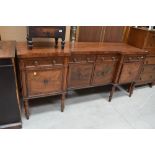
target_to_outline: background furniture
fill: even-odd
[[[139,48],[144,49],[149,52],[149,54],[146,59],[144,63],[144,65],[141,71],[141,73],[139,77],[136,82],[136,85],[149,84],[150,84],[151,87],[155,82],[155,31],[153,30],[149,30],[145,28],[142,29],[138,28],[131,27],[130,30],[128,38],[128,44],[132,45]]]
[[[29,48],[31,49],[33,47],[33,43],[32,38],[55,38],[55,48],[59,47],[58,46],[58,39],[60,38],[62,39],[61,46],[63,50],[65,43],[65,39],[66,27],[64,26],[29,26],[27,29],[27,43]]]
[[[129,29],[129,27],[127,26],[79,26],[77,29],[77,35],[76,40],[79,42],[126,42],[127,37]]]
[[[0,41],[0,128],[21,128],[22,124],[21,122],[20,107],[17,83],[16,78],[15,59],[14,61],[15,55],[15,42],[13,41]]]

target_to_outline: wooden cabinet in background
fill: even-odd
[[[151,30],[144,29],[131,27],[129,33],[128,40],[128,44],[129,44],[136,47],[143,49],[149,52],[144,63],[144,65],[141,71],[141,75],[140,76],[137,80],[136,85],[149,84],[152,86],[155,82],[155,72],[153,68],[154,68],[155,62],[155,31]]]
[[[129,28],[128,26],[80,26],[78,30],[78,36],[77,40],[80,42],[125,42],[128,34]]]

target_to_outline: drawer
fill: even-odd
[[[116,55],[112,56],[100,55],[98,55],[96,61],[97,62],[111,61],[118,61],[118,56],[114,56]]]
[[[155,64],[155,57],[148,57],[145,59],[145,63],[143,64]]]
[[[26,74],[27,78],[27,84],[28,96],[31,96],[44,94],[48,94],[60,92],[62,91],[63,77],[63,69],[44,69],[42,70],[27,70]]]
[[[153,73],[154,72],[155,74],[155,65],[145,65],[142,70],[142,73]]]
[[[96,56],[94,55],[73,55],[75,56],[71,56],[69,59],[69,63],[91,63],[95,62]]]
[[[145,57],[141,55],[142,56],[125,56],[124,61],[125,62],[132,62],[139,61],[143,61]]]
[[[57,58],[52,57],[54,58],[46,59],[35,59],[31,60],[33,59],[29,60],[25,60],[24,63],[24,64],[26,67],[30,67],[45,66],[62,66],[64,62],[64,58],[60,57],[55,57]]]
[[[155,73],[150,73],[144,74],[145,73],[141,74],[137,81],[138,82],[152,81],[154,81],[155,79]]]
[[[48,27],[31,27],[29,31],[29,34],[33,37],[54,37],[55,36],[55,32],[57,32],[58,31],[59,33],[59,28],[53,28],[46,26]]]

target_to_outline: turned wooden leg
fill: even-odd
[[[117,86],[113,85],[111,90],[109,98],[109,102],[111,102],[113,94],[115,91],[116,87]]]
[[[29,49],[32,49],[33,45],[32,38],[28,36],[27,39],[27,44]]]
[[[61,44],[61,48],[64,49],[65,44],[65,40],[62,40]]]
[[[131,88],[129,92],[129,97],[131,97],[132,96],[135,85],[135,82],[131,84]]]
[[[66,94],[64,94],[66,93],[62,94],[61,99],[61,112],[65,111],[64,110],[65,104],[64,103]]]
[[[55,38],[55,48],[59,47],[58,46],[58,38]]]
[[[29,119],[29,105],[28,100],[24,100],[24,109],[26,118]]]

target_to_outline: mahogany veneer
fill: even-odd
[[[47,96],[61,94],[61,111],[65,110],[64,109],[64,101],[67,90],[79,89],[109,84],[112,84],[112,89],[109,97],[109,101],[111,101],[114,92],[117,85],[128,83],[130,84],[129,95],[131,96],[136,81],[139,76],[140,71],[143,65],[145,58],[148,53],[144,50],[134,47],[124,43],[91,43],[93,42],[84,43],[75,43],[73,44],[67,43],[64,50],[60,48],[56,49],[49,44],[38,44],[31,50],[27,49],[26,43],[17,43],[17,55],[19,62],[21,83],[24,100],[25,112],[27,118],[29,118],[29,107],[28,101],[29,99]]]

